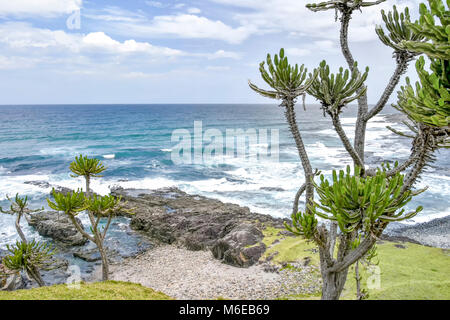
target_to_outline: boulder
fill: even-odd
[[[264,236],[260,230],[253,225],[248,223],[243,223],[233,229],[224,237],[218,240],[211,249],[213,256],[217,259],[221,260],[225,263],[242,267],[247,267],[257,263],[266,249],[266,246],[261,242]]]
[[[132,229],[141,231],[161,243],[182,245],[191,250],[211,250],[216,258],[221,260],[225,263],[241,267],[247,267],[257,262],[266,249],[265,245],[261,241],[263,237],[262,231],[264,227],[270,226],[282,229],[284,220],[265,215],[250,212],[249,208],[196,195],[190,195],[176,188],[166,188],[155,190],[140,190],[115,188],[110,194],[121,197],[128,202],[127,206],[134,209],[135,213],[132,217],[130,225]]]
[[[65,245],[72,246],[80,246],[85,244],[88,240],[83,237],[77,230],[68,217],[64,214],[56,212],[43,212],[41,213],[33,214],[29,221],[29,225],[35,228],[38,233],[42,236],[49,237],[58,242]],[[76,218],[80,224],[82,223],[78,218]]]

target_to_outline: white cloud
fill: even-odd
[[[241,58],[241,55],[238,53],[229,51],[219,50],[215,52],[215,53],[207,55],[208,59],[222,59],[224,58],[235,59],[237,60]]]
[[[239,1],[231,0],[210,0],[210,1],[236,7],[251,9],[247,12],[241,14],[241,9],[234,14],[234,19],[238,21],[243,27],[250,25],[257,28],[259,34],[279,32],[287,32],[292,36],[302,37],[306,36],[334,40],[338,38],[339,21],[335,23],[335,14],[333,10],[315,13],[307,9],[305,6],[307,2],[296,0],[243,0]],[[380,9],[391,10],[394,1],[389,1],[373,7],[362,8],[362,14],[358,11],[354,12],[350,26],[350,36],[352,41],[371,41],[377,38],[374,30],[376,24],[381,23]],[[417,0],[396,0],[395,2],[399,8],[403,8],[407,5],[413,8],[417,6]]]
[[[152,55],[159,55],[168,57],[179,56],[184,54],[182,51],[163,47],[154,46],[147,42],[138,42],[134,40],[127,40],[123,42],[120,42],[111,38],[103,32],[93,32],[95,33],[90,33],[82,38],[81,48],[93,48],[99,51],[106,51],[119,54],[124,53],[144,53]]]
[[[202,12],[199,8],[191,7],[193,8],[188,8],[187,12],[190,14],[200,14]]]
[[[287,48],[286,51],[287,56],[300,57],[302,57],[307,56],[311,54],[311,51],[307,49],[293,48]]]
[[[22,57],[10,56],[9,57],[0,55],[0,70],[22,69],[29,68],[34,66],[38,63],[38,59],[31,59]]]
[[[157,1],[145,1],[146,4],[151,7],[158,8],[163,8],[167,6],[161,2]]]
[[[2,0],[0,3],[0,16],[39,16],[50,17],[66,15],[78,10],[82,7],[82,0]]]
[[[157,16],[146,23],[118,23],[114,25],[115,32],[123,34],[132,34],[138,36],[170,36],[178,38],[193,39],[212,39],[225,41],[232,44],[237,44],[242,42],[255,32],[255,28],[248,25],[234,28],[218,20],[213,21],[205,17],[189,14]]]
[[[99,20],[111,22],[133,22],[138,23],[142,21],[147,18],[140,12],[136,12],[123,9],[119,7],[113,6],[109,6],[104,8],[95,10],[89,9],[85,9],[82,14],[83,18],[87,18],[95,20]]]
[[[165,57],[171,57],[183,55],[183,51],[173,49],[165,47],[155,46],[147,42],[138,42],[132,39],[127,40],[120,42],[111,38],[103,32],[93,32],[86,35],[75,33],[67,33],[61,30],[51,30],[47,29],[35,28],[26,23],[8,23],[0,25],[0,43],[6,44],[10,49],[26,49],[30,48],[41,49],[52,49],[56,52],[63,50],[67,50],[76,53],[84,53],[101,52],[115,54],[141,53],[151,55]]]
[[[228,71],[232,69],[228,66],[208,66],[207,65],[206,70],[211,71],[219,72],[224,71]]]

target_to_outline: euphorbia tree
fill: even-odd
[[[353,174],[349,167],[346,171],[334,172],[331,183],[322,176],[319,184],[315,183],[311,164],[301,138],[300,130],[295,122],[295,113],[293,104],[287,120],[298,148],[306,180],[296,195],[293,208],[292,225],[286,225],[288,230],[315,242],[319,246],[321,272],[323,281],[322,299],[338,299],[342,293],[350,266],[367,256],[389,223],[409,219],[421,211],[421,206],[409,213],[403,208],[414,196],[424,190],[414,191],[413,186],[424,169],[433,159],[433,154],[436,149],[449,146],[450,95],[449,90],[449,12],[441,0],[429,0],[430,10],[422,3],[420,11],[421,17],[417,23],[411,23],[408,9],[399,14],[395,5],[392,12],[382,14],[387,32],[380,25],[375,28],[382,43],[393,48],[396,68],[383,93],[375,105],[369,109],[367,98],[367,88],[364,84],[368,70],[361,74],[348,46],[348,28],[353,13],[367,7],[376,5],[385,1],[366,2],[362,0],[334,0],[306,6],[313,11],[335,10],[341,26],[340,35],[341,48],[350,70],[340,69],[337,74],[331,74],[326,62],[322,62],[317,70],[304,80],[308,85],[303,89],[319,101],[326,116],[330,117],[337,134],[354,163]],[[404,123],[412,133],[400,132],[391,128],[395,133],[413,138],[411,153],[405,162],[392,166],[382,163],[376,168],[369,168],[365,163],[365,135],[368,122],[383,110],[410,61],[424,52],[431,60],[432,75],[424,70],[425,61],[421,56],[416,65],[420,80],[415,91],[408,81],[399,93],[396,107],[408,116],[409,120]],[[341,125],[340,115],[344,107],[356,99],[359,104],[353,145]],[[273,78],[269,78],[262,64],[260,69],[262,77],[271,87],[278,81],[284,83],[289,72],[279,73],[271,72]],[[264,96],[282,100],[281,106],[286,106],[285,98],[276,91],[270,93],[251,84],[251,88]],[[307,190],[304,210],[298,210],[298,198]],[[282,66],[285,70],[293,70],[285,57]],[[319,196],[319,201],[314,201],[314,189]],[[318,217],[330,222],[326,224],[319,221]],[[439,17],[441,25],[434,20],[434,16]]]
[[[108,280],[109,276],[109,264],[106,249],[104,245],[105,238],[113,217],[119,212],[125,212],[131,214],[131,211],[123,208],[127,203],[122,203],[121,198],[110,195],[105,196],[91,195],[90,188],[90,179],[93,177],[99,177],[100,173],[106,170],[102,163],[97,159],[91,159],[80,155],[70,166],[71,171],[75,173],[75,176],[84,176],[86,183],[86,195],[80,190],[76,192],[72,192],[65,195],[52,191],[54,202],[47,198],[49,206],[55,210],[64,212],[69,218],[78,231],[87,239],[95,244],[99,251],[102,261],[102,277],[103,281]],[[91,224],[90,229],[91,233],[87,232],[75,217],[82,211],[86,211]],[[107,218],[106,224],[102,229],[100,226],[100,219]]]
[[[51,256],[53,255],[53,251],[50,246],[40,242],[33,241],[29,243],[20,225],[23,216],[29,222],[29,215],[43,210],[43,208],[34,210],[28,208],[28,196],[21,197],[17,193],[14,199],[7,197],[11,204],[9,210],[3,210],[0,206],[0,212],[12,215],[16,215],[15,228],[21,240],[17,242],[14,246],[6,246],[10,254],[4,258],[3,263],[9,270],[16,272],[23,270],[29,277],[37,282],[39,286],[44,286],[45,283],[41,276],[40,271],[41,268],[48,269],[52,264]]]

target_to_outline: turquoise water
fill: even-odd
[[[96,192],[107,194],[111,186],[118,185],[128,188],[154,188],[177,186],[186,192],[200,194],[251,207],[253,211],[281,217],[289,216],[293,196],[303,181],[303,175],[295,147],[284,120],[283,110],[274,105],[63,105],[59,106],[0,106],[0,206],[7,206],[6,195],[18,193],[29,196],[33,206],[43,206],[50,189],[23,183],[29,181],[41,181],[72,188],[82,187],[82,180],[71,178],[68,167],[74,156],[81,153],[101,159],[108,168],[104,177],[93,181],[93,188]],[[172,132],[177,129],[186,129],[193,133],[194,121],[203,121],[203,129],[219,129],[223,133],[227,129],[279,129],[279,161],[229,158],[224,163],[184,164],[174,164],[171,159],[171,152],[176,144],[171,141]],[[314,167],[329,175],[331,169],[343,168],[350,162],[333,130],[329,119],[324,118],[318,106],[309,106],[306,113],[298,107],[298,121]],[[411,223],[415,223],[450,214],[448,198],[450,181],[449,166],[449,150],[438,153],[439,160],[424,175],[419,186],[430,185],[429,191],[417,198],[410,206],[423,204],[426,208],[423,214]],[[385,115],[395,112],[389,109],[385,114],[377,117],[369,125],[367,148],[368,163],[374,165],[383,159],[398,160],[404,159],[409,151],[409,140],[396,136],[385,128],[387,124],[400,128],[399,124]],[[10,216],[0,215],[1,243],[10,242],[16,237]],[[343,121],[346,131],[352,134],[355,115],[354,109],[350,108],[344,115]],[[265,148],[264,144],[257,143],[256,148]]]

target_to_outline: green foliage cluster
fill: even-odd
[[[408,27],[418,36],[425,37],[432,42],[418,42],[417,40],[411,39],[403,42],[403,46],[409,50],[420,53],[424,53],[431,58],[448,60],[450,56],[450,13],[448,7],[450,7],[450,0],[446,0],[447,4],[447,8],[442,0],[428,0],[430,9],[423,3],[420,4],[420,19],[414,23],[408,23]],[[439,19],[440,24],[437,23]]]
[[[37,269],[41,269],[46,270],[50,269],[54,262],[52,258],[55,252],[54,248],[50,245],[46,243],[37,241],[33,239],[31,242],[26,243],[18,240],[14,245],[7,245],[7,250],[10,254],[3,258],[3,265],[11,271],[16,272],[24,271],[28,274],[34,274]]]
[[[407,84],[401,87],[401,91],[398,92],[398,101],[395,107],[406,114],[415,121],[421,123],[434,127],[445,127],[450,125],[450,88],[448,82],[450,71],[450,66],[448,62],[442,65],[436,60],[434,67],[440,66],[446,69],[443,73],[446,74],[444,79],[440,78],[438,73],[434,72],[430,74],[425,69],[425,59],[421,56],[416,63],[416,68],[420,81],[416,83],[415,88],[412,86],[409,78],[406,79]]]
[[[393,8],[393,12],[389,11],[387,15],[384,10],[381,10],[383,20],[386,28],[389,33],[386,35],[381,25],[377,25],[376,32],[381,41],[386,45],[392,48],[397,52],[406,50],[402,42],[405,41],[413,41],[417,43],[421,43],[425,39],[424,35],[413,32],[410,27],[410,15],[408,6],[405,8],[404,12],[399,13],[396,6],[394,4]]]
[[[398,173],[388,178],[385,171],[379,169],[375,176],[361,177],[361,169],[357,166],[353,175],[349,165],[346,170],[333,171],[331,183],[321,174],[319,184],[314,183],[315,187],[320,199],[310,207],[312,214],[308,214],[300,212],[292,215],[292,226],[285,224],[288,230],[298,235],[302,235],[309,239],[313,239],[317,228],[318,221],[315,216],[337,222],[342,233],[350,233],[354,231],[362,231],[366,233],[372,232],[378,222],[387,222],[400,221],[412,218],[424,209],[420,206],[415,210],[407,213],[403,207],[411,201],[413,197],[421,192],[414,192],[410,190],[403,190],[404,174]]]
[[[391,177],[387,177],[385,172],[380,170],[373,176],[365,177],[361,177],[360,173],[360,168],[356,167],[353,175],[348,165],[345,173],[342,169],[338,173],[334,170],[331,184],[322,174],[320,184],[315,184],[320,200],[320,204],[316,201],[312,210],[317,216],[329,220],[337,221],[341,232],[348,233],[361,229],[366,232],[370,232],[377,221],[387,222],[400,221],[412,218],[424,208],[420,206],[412,212],[406,213],[403,207],[412,200],[413,196],[419,194],[409,190],[403,191],[404,174],[398,173]]]
[[[66,194],[56,192],[53,188],[52,195],[54,199],[54,202],[47,198],[47,202],[50,208],[54,209],[54,210],[63,212],[68,215],[75,216],[79,213],[86,210],[88,208],[88,204],[85,197],[84,193],[80,190],[74,192],[70,192]]]
[[[317,75],[317,70],[307,80],[307,69],[302,64],[299,68],[298,63],[294,66],[290,65],[286,56],[285,57],[284,49],[281,49],[279,55],[275,55],[273,61],[270,54],[267,55],[266,62],[261,62],[259,70],[263,79],[274,91],[271,91],[258,88],[257,86],[250,82],[249,83],[250,88],[262,95],[274,99],[278,99],[289,98],[294,99],[301,95],[303,95],[306,89],[310,86]],[[267,71],[265,66],[267,62]]]
[[[420,6],[420,19],[414,23],[407,23],[408,26],[416,36],[426,37],[427,42],[420,42],[411,40],[402,42],[402,46],[411,51],[427,55],[431,61],[431,69],[432,73],[428,73],[425,69],[425,60],[422,56],[416,63],[416,68],[419,78],[414,89],[408,77],[406,85],[401,87],[401,91],[398,92],[398,103],[394,106],[404,112],[414,121],[435,128],[444,128],[449,134],[450,114],[450,13],[442,0],[428,0],[430,10],[423,2]],[[449,6],[450,0],[447,0],[447,7]],[[440,20],[440,25],[436,21]]]
[[[95,158],[89,158],[86,156],[79,155],[78,157],[75,157],[75,161],[71,163],[69,169],[75,174],[71,177],[76,177],[81,176],[90,178],[93,177],[103,177],[100,174],[106,170],[106,168],[101,161]]]
[[[352,72],[347,69],[340,68],[338,74],[330,74],[330,69],[326,62],[327,61],[321,61],[318,71],[319,77],[314,78],[313,82],[307,92],[321,102],[324,109],[328,112],[334,114],[340,114],[343,107],[356,100],[366,93],[367,88],[364,83],[368,75],[369,70],[368,66],[363,74],[358,71],[357,64],[355,62]],[[309,76],[313,79],[313,74]]]

